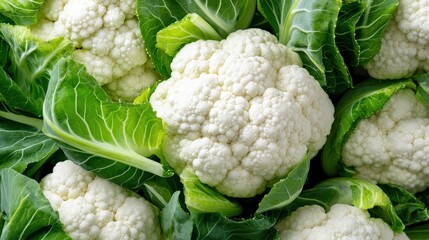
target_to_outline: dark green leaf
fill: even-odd
[[[408,225],[428,220],[429,216],[428,210],[424,203],[418,199],[412,194],[408,192],[404,189],[399,187],[387,184],[379,184],[379,186],[389,197],[393,205],[396,212],[399,216],[404,224]]]
[[[270,218],[260,215],[254,218],[248,219],[239,219],[235,220],[226,218],[218,214],[197,214],[192,216],[195,226],[192,239],[201,240],[241,240],[265,240],[278,239],[278,235],[274,226],[276,222],[275,218]]]
[[[42,132],[41,128],[39,128],[0,118],[0,169],[7,168],[11,168],[18,172],[22,173],[26,170],[28,165],[39,162],[43,163],[59,149],[53,140],[49,138]],[[34,121],[42,121],[38,119]],[[0,110],[0,117],[2,112]]]
[[[411,240],[429,240],[429,223],[427,220],[427,222],[420,224],[411,226],[406,228],[405,231],[405,232],[410,239]]]
[[[158,177],[154,175],[154,176],[144,182],[144,188],[145,198],[149,200],[153,204],[157,206],[158,208],[163,209],[171,200],[173,194],[177,191],[183,191],[183,187],[180,182],[180,178],[176,175],[168,178],[164,178]]]

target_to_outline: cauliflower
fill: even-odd
[[[286,176],[307,154],[314,156],[323,145],[330,130],[333,120],[334,106],[317,81],[303,68],[299,55],[278,42],[275,36],[261,29],[248,29],[236,31],[223,41],[200,40],[187,45],[177,54],[171,65],[172,72],[171,78],[161,83],[150,98],[150,102],[157,114],[166,124],[166,135],[163,145],[163,151],[167,161],[180,174],[184,168],[190,168],[198,177],[200,181],[214,187],[224,195],[235,197],[252,197],[263,192],[270,184]]]
[[[141,93],[143,89],[153,84],[159,77],[152,65],[144,48],[144,43],[142,39],[136,14],[136,1],[128,0],[123,1],[117,0],[47,0],[42,7],[38,23],[30,28],[33,33],[44,40],[48,40],[62,36],[72,41],[75,47],[73,56],[75,60],[85,65],[88,71],[97,81],[115,100],[131,101]]]
[[[279,231],[280,239],[309,240],[329,240],[333,239],[340,240],[348,240],[352,239],[361,240],[404,240],[409,239],[405,233],[398,234],[393,232],[389,226],[382,220],[377,218],[372,218],[368,212],[359,208],[345,204],[334,204],[327,213],[320,205],[308,205],[301,207],[296,210],[289,216],[283,219],[276,225],[276,229]]]
[[[356,172],[356,177],[363,178],[378,183],[388,183],[397,185],[402,187],[413,193],[421,191],[429,187],[429,141],[429,109],[421,103],[417,101],[414,91],[410,89],[402,89],[395,93],[384,106],[382,110],[368,118],[364,119],[359,122],[347,141],[342,151],[342,162],[347,166],[352,166]]]
[[[86,171],[69,160],[57,163],[52,172],[43,178],[40,183],[42,189],[44,194],[51,204],[54,209],[59,212],[60,221],[63,223],[65,231],[74,239],[134,239],[138,240],[147,239],[160,239],[160,227],[158,221],[158,210],[143,198],[134,193]]]
[[[429,71],[429,16],[428,12],[429,0],[399,0],[399,4],[394,16],[386,30],[382,42],[380,50],[365,66],[370,76],[380,79],[396,79],[408,77],[412,75],[418,70]]]

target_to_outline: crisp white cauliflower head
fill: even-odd
[[[86,66],[87,70],[97,81],[102,86],[110,84],[106,89],[113,99],[127,101],[132,101],[147,87],[153,84],[159,76],[150,64],[140,32],[136,15],[136,1],[124,0],[47,0],[42,7],[39,23],[31,27],[33,33],[43,39],[48,40],[62,36],[72,41],[75,47],[74,59]]]
[[[172,71],[171,78],[159,84],[150,101],[157,114],[166,124],[166,137],[162,148],[167,160],[179,173],[186,167],[190,168],[202,182],[215,187],[223,194],[235,197],[251,197],[263,192],[269,184],[283,177],[304,158],[308,151],[312,157],[322,147],[330,130],[333,119],[334,108],[330,100],[317,81],[304,69],[298,55],[277,41],[276,37],[260,28],[235,31],[225,40],[219,42],[202,40],[186,45],[176,56],[171,65]]]
[[[394,233],[388,225],[383,220],[376,218],[372,218],[368,212],[356,207],[344,204],[334,204],[327,213],[320,205],[309,205],[301,207],[291,213],[291,215],[282,219],[276,226],[279,233],[280,239],[284,240],[288,239],[301,240],[330,240],[334,239],[339,240],[363,240],[404,240],[409,239],[405,233],[398,234]]]
[[[370,75],[375,78],[382,79],[397,79],[411,76],[414,73],[419,70],[429,71],[429,16],[428,12],[429,0],[399,0],[399,5],[386,31],[382,40],[381,48],[377,54],[371,59],[365,67]]]
[[[145,239],[160,239],[160,228],[158,220],[158,210],[143,198],[132,192],[86,171],[69,160],[57,163],[52,172],[42,179],[40,184],[44,194],[51,204],[54,210],[58,211],[60,220],[64,226],[65,231],[74,239],[134,239],[138,240]]]
[[[401,186],[413,193],[422,191],[429,186],[429,109],[421,103],[417,101],[414,91],[410,89],[403,89],[394,94],[381,111],[367,119],[361,120],[347,141],[342,152],[342,161],[347,166],[353,166],[357,172],[356,177],[363,178],[378,183],[389,183]]]

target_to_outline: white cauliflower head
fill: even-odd
[[[64,226],[65,231],[74,239],[134,239],[138,240],[145,239],[160,239],[160,228],[158,220],[158,210],[142,197],[130,191],[101,178],[97,177],[93,173],[86,171],[69,160],[57,163],[52,172],[42,179],[40,184],[44,194],[51,204],[54,210],[58,211],[60,220]]]
[[[279,233],[280,239],[284,240],[288,239],[301,240],[352,240],[405,240],[409,239],[405,233],[398,234],[393,232],[387,223],[380,219],[376,218],[372,218],[368,212],[356,207],[344,204],[334,204],[327,213],[325,209],[318,205],[309,205],[301,207],[291,213],[291,215],[282,219],[276,226]]]
[[[298,55],[277,41],[276,37],[260,28],[235,31],[224,41],[201,40],[187,45],[176,55],[171,65],[172,73],[170,79],[159,84],[149,101],[158,115],[166,124],[166,137],[162,148],[167,160],[179,173],[186,167],[190,168],[202,182],[215,187],[223,194],[235,197],[251,197],[263,192],[269,184],[283,177],[309,153],[311,158],[322,147],[330,130],[333,120],[334,106],[317,81],[304,69]]]
[[[414,91],[410,89],[403,89],[394,94],[380,111],[369,118],[361,120],[346,142],[342,152],[342,162],[347,166],[352,166],[356,171],[356,177],[363,178],[378,183],[389,183],[401,186],[413,193],[422,191],[429,186],[429,109],[421,103],[417,101]]]
[[[365,66],[370,76],[380,79],[396,79],[408,77],[420,70],[429,71],[429,16],[428,12],[429,0],[399,0],[399,5],[383,37],[381,47],[379,51]]]
[[[40,38],[47,40],[62,36],[72,41],[75,47],[74,59],[86,66],[87,70],[97,81],[102,86],[111,84],[105,88],[112,98],[125,101],[132,101],[147,87],[153,84],[160,77],[151,65],[144,47],[144,42],[141,36],[136,15],[136,2],[129,0],[108,0],[47,0],[42,7],[39,23],[31,27],[33,33]]]

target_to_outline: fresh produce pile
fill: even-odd
[[[216,1],[136,0],[13,0],[0,2],[0,179],[1,239],[308,239],[429,239],[429,27],[429,0],[387,0],[377,1],[355,0],[222,0]]]

